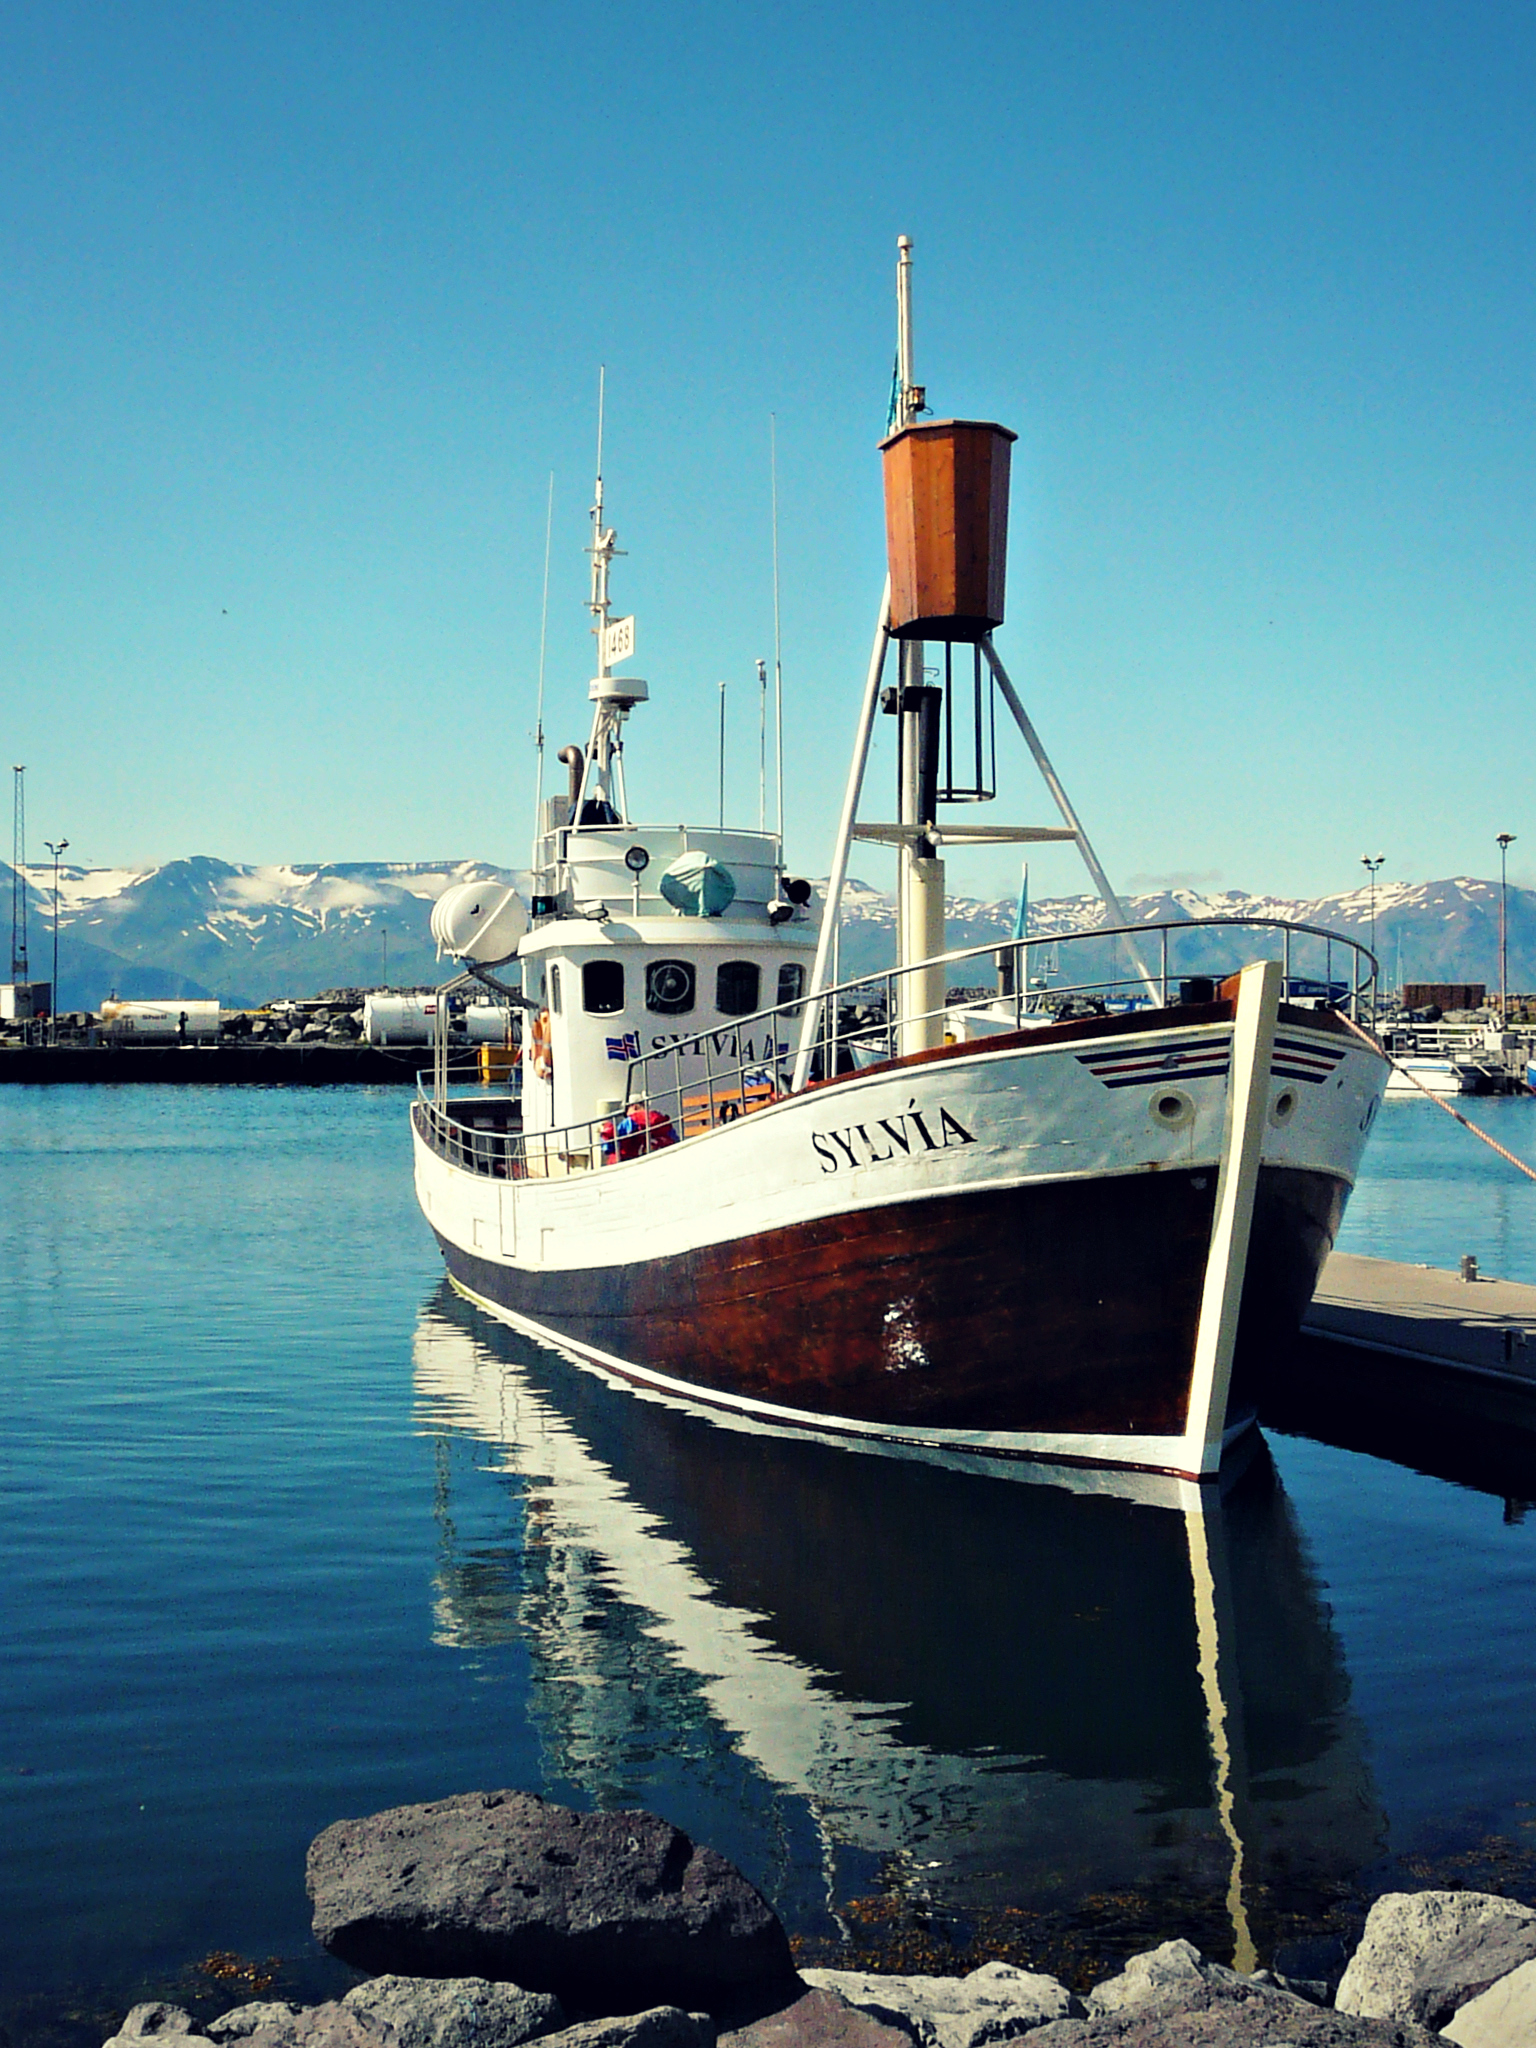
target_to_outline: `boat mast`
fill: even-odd
[[[531,862],[534,869],[538,870],[542,831],[544,750],[545,746],[544,709],[550,560],[551,556],[554,476],[551,471],[549,480],[546,519],[546,542],[544,562],[535,736],[536,769],[533,838]]]
[[[770,414],[770,481],[773,587],[774,719],[776,766],[776,827],[780,843],[779,857],[782,864],[785,827],[784,814],[784,774],[781,617],[780,610],[780,573],[776,443],[776,416]]]
[[[592,630],[597,642],[597,675],[600,679],[608,674],[607,627],[609,620],[608,576],[612,558],[616,551],[616,531],[603,525],[604,500],[603,453],[605,398],[605,369],[600,368],[595,491],[591,511],[592,543],[588,551],[591,557],[591,594],[589,605],[594,621]]]
[[[594,703],[593,722],[572,821],[577,826],[588,803],[603,804],[614,811],[619,821],[628,822],[627,796],[624,783],[620,729],[630,706],[645,696],[644,684],[637,684],[633,695],[610,683],[617,628],[632,624],[632,620],[613,621],[610,616],[609,575],[612,559],[625,551],[618,548],[615,529],[604,524],[603,446],[605,403],[605,368],[600,368],[596,477],[592,509],[591,588],[589,603],[597,649],[596,673],[588,691]]]
[[[904,969],[897,984],[900,1006],[899,1049],[903,1055],[934,1048],[943,1040],[944,975],[941,969],[924,967],[944,953],[944,867],[929,831],[935,823],[937,712],[932,696],[924,689],[924,642],[904,637],[898,650],[898,696],[899,824],[904,829],[898,852],[898,969]],[[925,408],[925,390],[916,382],[912,314],[912,240],[904,235],[898,238],[897,295],[897,384],[893,432],[913,426]]]

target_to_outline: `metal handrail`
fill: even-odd
[[[1369,948],[1326,927],[1251,916],[1104,927],[1052,937],[997,940],[954,951],[919,966],[942,965],[947,984],[968,961],[1009,962],[1013,994],[984,995],[958,1006],[949,1001],[916,1015],[901,1014],[898,986],[919,967],[895,967],[840,982],[818,998],[813,1078],[823,1078],[896,1056],[901,1032],[930,1019],[985,1012],[1004,1024],[1009,1003],[1017,1026],[1051,1022],[1066,1004],[1142,1006],[1149,979],[1167,1008],[1172,981],[1193,978],[1189,970],[1177,975],[1173,965],[1179,937],[1255,930],[1274,932],[1282,939],[1282,989],[1289,992],[1293,979],[1293,939],[1306,938],[1324,942],[1324,987],[1335,986],[1334,948],[1345,950],[1346,994],[1340,1007],[1356,1018],[1376,979],[1377,963]],[[548,1131],[522,1134],[506,1153],[506,1177],[554,1177],[667,1149],[789,1094],[789,1072],[807,999],[801,998],[680,1038],[629,1063],[624,1107]],[[1030,955],[1048,950],[1058,958],[1070,948],[1129,938],[1159,943],[1156,971],[1112,974],[1031,989],[1028,971]],[[445,1113],[445,1088],[434,1081],[435,1102],[421,1076],[418,1085],[429,1143],[453,1156],[474,1154],[463,1126]],[[882,1014],[849,1021],[843,1014],[855,1005]],[[743,1054],[741,1045],[765,1038],[765,1051]],[[702,1062],[702,1071],[684,1072],[684,1061]]]

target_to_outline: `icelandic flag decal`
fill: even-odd
[[[610,1036],[606,1038],[607,1057],[612,1061],[620,1061],[625,1062],[639,1059],[642,1054],[638,1030],[631,1030],[618,1037]]]

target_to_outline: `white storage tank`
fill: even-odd
[[[221,1005],[216,1001],[122,1001],[107,999],[101,1006],[102,1030],[109,1038],[154,1043],[181,1042],[205,1042],[219,1039],[221,1027]]]
[[[370,993],[364,999],[363,1031],[368,1043],[374,1046],[430,1044],[435,1036],[438,998],[434,995]]]
[[[466,1007],[461,1021],[469,1044],[505,1045],[509,1043],[512,1015],[510,1007],[491,1003],[474,1003]]]

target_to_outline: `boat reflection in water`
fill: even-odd
[[[436,1641],[464,1649],[520,1641],[530,1661],[530,1710],[545,1743],[545,1790],[602,1804],[653,1804],[736,1859],[772,1897],[793,1931],[832,1934],[848,1899],[872,1889],[914,1893],[942,1912],[1065,1914],[1104,1892],[1156,1895],[1164,1933],[1183,1933],[1246,1967],[1381,1853],[1383,1830],[1340,1653],[1287,1500],[1262,1442],[1224,1493],[1166,1477],[1027,1466],[977,1472],[767,1433],[614,1387],[461,1303],[445,1285],[423,1309],[414,1347],[421,1420],[445,1451],[462,1436],[493,1444],[522,1540],[478,1546],[457,1534],[450,1484],[442,1486]]]

